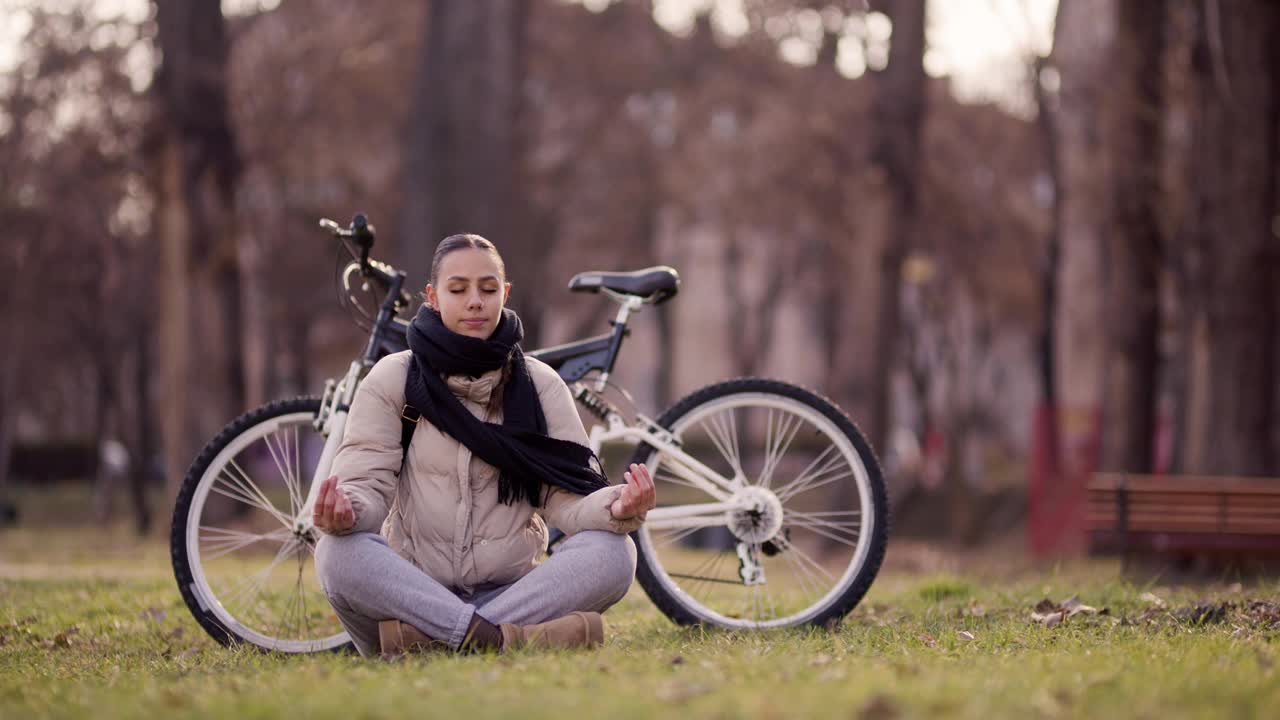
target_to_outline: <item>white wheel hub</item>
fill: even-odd
[[[731,511],[727,513],[727,526],[737,539],[743,542],[757,544],[770,540],[781,530],[783,521],[783,506],[777,495],[767,488],[756,486],[748,486],[738,490],[731,499],[745,509]]]

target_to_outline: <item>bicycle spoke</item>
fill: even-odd
[[[208,526],[200,526],[201,538],[209,538],[206,546],[214,551],[207,555],[202,554],[202,559],[206,562],[210,561],[263,540],[272,540],[282,542],[289,540],[292,536],[292,532],[286,529],[279,529],[266,533],[252,533],[224,528]]]
[[[814,458],[804,470],[785,486],[779,488],[775,491],[781,499],[790,492],[815,478],[827,473],[836,468],[843,459],[838,452],[832,458],[827,458],[828,453],[837,450],[836,445],[830,445]]]
[[[852,547],[856,547],[858,534],[855,531],[852,538],[843,537],[838,535],[830,528],[820,525],[804,522],[791,522],[787,526],[801,528],[830,539]],[[843,530],[843,532],[852,532],[847,530]]]
[[[787,540],[780,538],[775,538],[775,542],[781,539],[781,545],[784,551],[788,551],[792,552],[816,571],[833,583],[836,582],[836,578],[824,567],[802,550],[795,544]]]
[[[768,449],[764,468],[762,472],[759,484],[764,487],[770,487],[773,474],[801,426],[802,419],[793,415],[788,415],[778,423],[778,434],[776,440],[772,437],[768,438],[766,445]]]
[[[654,480],[672,483],[699,490],[701,492],[705,492],[704,490],[692,482],[682,477],[676,475],[667,470],[660,464],[657,469],[653,474]]]
[[[842,533],[849,536],[855,541],[859,538],[862,525],[860,517],[860,511],[834,511],[813,513],[795,512],[786,513],[786,526],[804,528],[827,537],[856,546],[856,542],[849,542],[845,539],[828,533]],[[833,519],[857,515],[858,520],[839,520]]]
[[[696,526],[678,529],[677,531],[673,532],[668,531],[670,534],[661,541],[653,544],[655,548],[659,548],[664,547],[687,537],[701,528]],[[654,532],[651,530],[651,534]]]
[[[738,476],[743,475],[740,457],[737,453],[736,434],[736,427],[729,428],[725,425],[733,426],[735,420],[731,414],[727,421],[723,419],[723,414],[716,414],[700,423],[719,452]]]
[[[720,568],[729,553],[723,551],[719,551],[695,570],[687,575],[697,578],[693,583],[688,586],[687,592],[696,599],[700,593],[710,593],[717,581],[725,581],[719,575]]]
[[[293,426],[294,440],[293,491],[297,498],[297,508],[293,513],[296,518],[301,514],[305,500],[305,496],[302,489],[302,462],[301,439],[298,426]]]
[[[801,588],[802,593],[808,596],[821,595],[813,588],[820,587],[819,579],[800,561],[789,552],[784,550],[780,555],[783,559],[785,563],[793,569],[793,574]]]
[[[234,492],[230,492],[218,487],[217,480],[212,484],[210,490],[262,510],[273,516],[284,526],[291,529],[293,524],[291,519],[279,512],[243,469],[233,460],[228,460],[228,468],[234,468],[237,474],[232,474],[228,469],[224,469],[217,479],[226,482]]]
[[[818,488],[851,476],[853,472],[851,467],[842,462],[843,458],[837,454],[812,473],[802,474],[777,493],[780,500],[785,503],[796,495]]]
[[[296,542],[291,538],[289,542],[284,543],[271,562],[262,569],[246,578],[230,592],[225,594],[226,599],[222,604],[229,610],[243,607],[245,611],[253,610],[259,622],[261,618],[260,612],[253,604],[265,589],[265,582],[272,571],[282,562],[286,559]]]
[[[263,442],[267,447],[274,463],[289,493],[290,507],[290,514],[296,518],[300,505],[292,481],[292,473],[289,464],[290,453],[286,436],[277,439],[273,443],[272,438],[273,434],[262,437]]]
[[[298,591],[301,601],[302,615],[307,631],[306,636],[310,637],[312,630],[308,611],[306,605],[306,593],[303,587],[303,575],[305,564],[305,555],[299,552],[299,565],[297,583]]]

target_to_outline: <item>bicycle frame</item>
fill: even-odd
[[[637,413],[635,421],[628,425],[619,411],[597,394],[603,391],[628,333],[629,316],[643,307],[644,299],[605,290],[621,306],[608,334],[532,351],[528,354],[552,366],[572,388],[576,400],[602,422],[594,424],[589,433],[590,448],[598,454],[605,444],[620,441],[638,445],[644,443],[660,451],[671,466],[667,470],[706,492],[715,502],[649,510],[645,524],[656,529],[698,527],[725,524],[726,513],[752,508],[749,503],[734,496],[747,482],[739,475],[727,478],[685,453],[677,439],[646,416]],[[327,438],[305,500],[294,523],[302,530],[311,530],[312,511],[321,482],[327,477],[344,433],[348,412],[360,380],[378,360],[389,354],[406,350],[408,322],[396,316],[404,275],[394,271],[388,274],[391,282],[361,359],[352,362],[341,381],[327,380],[315,427]],[[591,389],[579,381],[594,370],[600,373]]]

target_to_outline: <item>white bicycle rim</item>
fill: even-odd
[[[697,406],[676,420],[670,430],[677,439],[682,438],[685,430],[718,413],[738,408],[781,410],[810,423],[835,445],[850,468],[858,493],[861,515],[857,542],[848,566],[828,591],[801,611],[764,621],[743,619],[726,615],[697,600],[669,575],[661,560],[648,527],[642,527],[637,536],[646,556],[653,559],[651,567],[658,582],[688,610],[704,622],[731,628],[756,629],[796,626],[811,621],[829,607],[849,589],[866,563],[875,529],[874,499],[867,470],[860,456],[849,439],[833,421],[803,402],[777,394],[747,391],[723,396]],[[661,471],[661,454],[656,451],[650,457],[650,471],[656,478]],[[660,506],[664,508],[675,508],[681,506]]]
[[[344,631],[320,638],[304,640],[278,638],[266,634],[246,624],[229,612],[211,586],[205,572],[200,541],[200,521],[207,499],[215,481],[230,462],[249,446],[273,434],[283,426],[301,426],[310,430],[314,414],[308,410],[274,417],[254,425],[238,435],[215,457],[199,480],[188,512],[186,534],[186,546],[190,571],[193,578],[192,591],[203,609],[213,614],[224,627],[239,638],[264,648],[292,653],[303,653],[329,650],[349,642],[350,636]],[[310,473],[299,470],[298,478],[311,478]],[[280,561],[286,541],[272,566]],[[312,552],[310,546],[303,545],[302,552]],[[299,489],[302,498],[306,497],[306,491]],[[292,520],[288,513],[281,513]]]

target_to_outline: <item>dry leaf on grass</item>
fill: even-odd
[[[1162,608],[1167,607],[1167,603],[1161,598],[1150,592],[1145,592],[1140,595],[1138,599],[1156,606],[1157,607]]]
[[[1179,619],[1193,625],[1202,625],[1224,621],[1231,604],[1227,603],[1214,604],[1210,603],[1202,603],[1194,606],[1180,609],[1174,615]]]
[[[53,642],[53,646],[61,648],[70,648],[72,637],[79,633],[79,629],[75,627],[71,627],[55,635]]]
[[[1099,609],[1083,604],[1077,596],[1073,596],[1059,603],[1054,603],[1047,599],[1041,600],[1033,609],[1030,617],[1033,621],[1049,627],[1055,626],[1070,618],[1080,614],[1091,615],[1110,615],[1109,608]]]
[[[833,658],[829,655],[825,654],[819,654],[810,659],[809,665],[816,667],[826,665],[832,662]]]
[[[966,642],[973,641],[976,639],[973,633],[963,630],[959,630],[961,631],[957,631],[957,635],[960,640]]]
[[[874,695],[860,709],[858,717],[862,720],[894,720],[900,717],[901,713],[892,699],[884,695]]]

